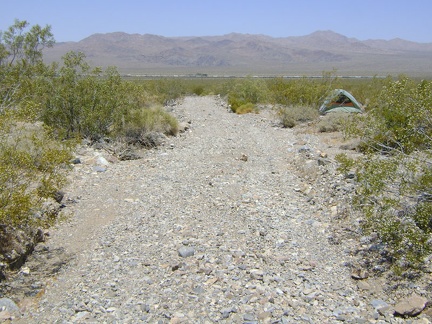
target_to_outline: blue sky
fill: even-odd
[[[103,33],[120,31],[129,33],[154,34],[165,36],[198,36],[221,35],[233,32],[255,34],[263,34],[276,37],[297,36],[306,35],[318,30],[331,30],[349,37],[354,37],[361,40],[401,38],[421,42],[432,42],[432,1],[428,0],[259,0],[40,0],[0,0],[0,30],[4,30],[13,23],[14,19],[26,20],[32,24],[51,25],[56,41],[78,41],[94,33]]]

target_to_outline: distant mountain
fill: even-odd
[[[416,75],[428,73],[432,74],[432,43],[418,43],[400,39],[388,40],[370,40],[362,41],[330,31],[318,31],[309,35],[293,37],[275,38],[270,36],[233,33],[219,36],[183,37],[169,37],[147,34],[130,34],[119,32],[92,35],[78,42],[57,43],[53,48],[45,50],[46,61],[60,61],[61,56],[70,51],[80,51],[85,53],[87,58],[93,65],[100,66],[115,65],[124,73],[147,74],[203,73],[220,74],[260,74],[283,75],[298,74],[302,75],[315,74],[335,69],[342,74],[366,74],[370,75],[407,73]]]

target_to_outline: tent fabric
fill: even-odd
[[[324,115],[330,112],[339,112],[362,113],[362,106],[348,91],[341,89],[334,89],[331,93],[324,101],[320,107],[319,112]]]

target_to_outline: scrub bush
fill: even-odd
[[[178,132],[178,121],[171,115],[159,107],[154,108],[135,109],[128,113],[123,126],[117,133],[117,137],[122,139],[131,144],[138,144],[145,147],[152,147],[156,144],[152,139],[154,133],[159,133],[167,135],[176,135]]]
[[[249,102],[249,103],[244,104],[236,108],[235,113],[240,114],[255,113],[259,113],[259,111],[257,107],[253,104]]]
[[[415,82],[405,77],[395,81],[388,80],[377,99],[369,108],[368,114],[356,116],[355,121],[346,131],[348,135],[360,136],[362,142],[360,149],[365,153],[363,158],[354,161],[344,156],[338,157],[342,169],[347,170],[350,166],[355,170],[358,184],[358,188],[353,200],[354,206],[365,214],[364,230],[368,232],[376,232],[378,236],[386,245],[396,269],[417,268],[432,251],[432,162],[431,147],[432,125],[432,81]]]
[[[237,80],[235,83],[230,85],[230,89],[228,92],[228,102],[233,112],[245,113],[250,112],[257,112],[256,104],[267,101],[268,95],[268,90],[266,84],[263,80],[259,79],[252,79],[251,77],[241,80]],[[238,108],[243,107],[240,109]]]
[[[335,71],[323,73],[323,79],[313,79],[305,77],[293,80],[288,80],[281,78],[275,78],[268,81],[268,88],[270,95],[269,100],[276,104],[287,106],[307,106],[318,107],[321,102],[325,97],[328,92],[338,85],[338,79],[334,75]]]
[[[21,122],[3,113],[0,118],[0,224],[16,226],[37,226],[46,225],[47,219],[42,217],[38,211],[42,209],[42,205],[46,200],[55,196],[66,183],[67,162],[71,159],[70,148],[66,143],[60,143],[54,139],[49,129],[40,124]]]
[[[349,123],[352,118],[352,115],[348,113],[344,112],[334,112],[324,115],[326,116],[321,116],[319,121],[317,124],[318,131],[322,133],[328,132],[332,132],[343,131],[348,121]]]
[[[1,34],[0,41],[0,225],[26,228],[30,226],[43,225],[47,220],[39,212],[47,199],[54,197],[66,181],[67,162],[70,158],[70,147],[67,142],[58,142],[49,128],[37,121],[41,110],[37,97],[47,77],[51,74],[53,67],[45,66],[42,61],[42,47],[51,46],[54,41],[49,26],[42,28],[37,25],[30,28],[28,22],[16,20],[13,26]]]
[[[298,124],[298,123],[302,123],[312,121],[317,119],[319,115],[318,110],[313,107],[309,106],[290,106],[284,107],[279,109],[277,113],[283,127],[287,128],[291,128]]]

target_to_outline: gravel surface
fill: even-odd
[[[23,315],[15,321],[23,323],[297,323],[329,323],[344,321],[351,323],[384,322],[398,323],[403,321],[384,310],[395,301],[380,299],[370,293],[373,287],[359,289],[348,266],[352,260],[344,244],[332,244],[331,218],[334,210],[327,200],[311,199],[306,175],[320,169],[294,157],[300,151],[315,150],[318,143],[313,135],[297,135],[293,130],[276,127],[270,113],[238,115],[229,112],[220,98],[209,97],[187,97],[172,109],[174,114],[189,125],[188,130],[176,137],[168,138],[163,146],[146,152],[141,160],[117,162],[106,157],[105,166],[96,168],[90,158],[94,152],[82,150],[82,163],[75,166],[71,188],[66,193],[72,217],[52,230],[44,250],[63,251],[70,259],[49,281],[42,291],[21,304]],[[313,188],[321,198],[328,188]]]

